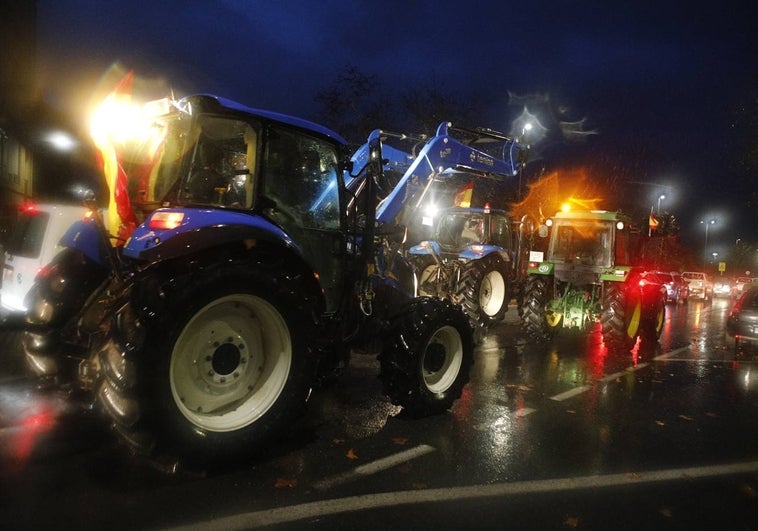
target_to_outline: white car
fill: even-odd
[[[684,271],[681,275],[684,280],[689,284],[689,295],[697,297],[703,300],[708,300],[711,296],[712,285],[709,282],[705,273],[701,272]]]
[[[733,291],[732,283],[730,279],[726,277],[719,277],[714,280],[713,287],[713,297],[728,297],[732,296],[732,289]]]
[[[84,218],[88,211],[85,207],[59,204],[25,204],[21,208],[5,247],[2,280],[0,287],[0,311],[7,315],[24,314],[27,310],[24,300],[38,273],[44,266],[51,262],[54,256],[62,249],[59,245],[60,239],[73,223]]]
[[[738,277],[734,284],[734,295],[739,297],[743,293],[749,288],[753,285],[754,279],[750,277]]]

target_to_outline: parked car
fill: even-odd
[[[711,295],[711,287],[705,273],[699,272],[686,271],[682,273],[682,278],[689,283],[689,296],[696,296],[703,300],[708,300]]]
[[[731,279],[727,277],[720,276],[715,279],[713,285],[713,293],[712,291],[714,297],[729,297],[733,295],[733,283]]]
[[[727,341],[731,346],[736,348],[740,342],[747,341],[758,341],[758,286],[751,286],[737,299],[728,317],[726,325],[727,337]]]
[[[24,314],[27,309],[24,299],[34,282],[36,276],[43,266],[47,265],[62,248],[58,244],[61,237],[74,222],[83,218],[87,212],[86,207],[58,204],[27,204],[22,205],[5,246],[0,287],[0,313],[7,315]]]
[[[738,277],[735,281],[733,288],[733,295],[738,297],[749,287],[752,285],[754,279],[750,277]]]
[[[652,275],[656,282],[665,286],[667,295],[667,302],[674,302],[678,304],[686,302],[688,297],[689,289],[688,283],[684,281],[678,273],[658,272],[653,272]]]

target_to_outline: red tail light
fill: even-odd
[[[34,214],[38,213],[38,207],[35,203],[29,202],[25,202],[19,207],[21,212],[25,214]]]

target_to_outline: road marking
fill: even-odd
[[[683,481],[690,482],[696,479],[758,473],[758,460],[720,465],[663,470],[643,471],[632,470],[626,473],[562,478],[529,481],[407,491],[399,491],[331,499],[228,516],[174,528],[175,531],[184,530],[225,531],[257,528],[350,512],[413,505],[423,503],[440,503],[497,497],[506,497],[538,493],[552,493],[632,485],[642,485],[667,481]]]
[[[691,346],[687,345],[689,346],[679,348],[660,355],[653,358],[655,360],[665,360],[670,358],[673,356],[682,352],[689,351],[691,350]]]
[[[434,447],[423,444],[399,453],[361,465],[347,472],[326,478],[313,484],[315,489],[320,490],[325,490],[346,483],[353,481],[363,476],[367,476],[399,465],[403,463],[432,452],[436,450]]]
[[[610,374],[598,379],[599,382],[606,383],[612,381],[613,381],[624,376],[629,372],[625,370]]]
[[[593,387],[589,385],[585,385],[574,388],[562,393],[550,397],[551,400],[558,401],[562,401],[573,397],[577,395],[587,391]]]

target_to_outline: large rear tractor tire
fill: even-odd
[[[71,248],[64,248],[39,274],[26,299],[28,310],[25,318],[27,326],[22,342],[27,364],[34,374],[49,384],[67,384],[76,377],[62,361],[63,332],[67,325],[75,320],[89,297],[108,278],[108,269],[90,259],[79,251]]]
[[[547,305],[551,298],[551,290],[550,288],[552,277],[546,277],[538,275],[531,275],[527,278],[524,296],[524,305],[522,311],[522,326],[524,331],[529,338],[536,341],[542,341],[547,340],[551,337],[553,329],[560,325],[560,320],[555,321],[548,318],[547,311]]]
[[[402,406],[410,416],[420,417],[443,413],[448,410],[461,395],[463,389],[469,379],[474,347],[471,328],[466,317],[460,309],[446,300],[430,298],[421,298],[410,301],[390,322],[389,340],[385,345],[380,355],[381,377],[385,394],[396,404]]]
[[[144,347],[136,359],[128,348],[123,350],[127,366],[132,365],[136,378],[123,378],[127,370],[107,370],[110,348],[101,352],[106,376],[98,394],[100,401],[115,423],[117,430],[127,442],[149,453],[178,460],[192,466],[218,465],[221,460],[250,457],[284,431],[303,410],[315,376],[315,360],[308,343],[312,322],[299,285],[281,275],[266,272],[246,273],[216,271],[212,278],[196,279],[186,288],[167,295],[166,318],[142,323],[145,333]]]
[[[657,343],[660,338],[664,326],[666,311],[665,297],[661,297],[656,301],[654,305],[650,310],[649,315],[645,316],[641,324],[640,336],[649,345]]]
[[[506,263],[499,254],[495,253],[478,260],[473,260],[467,263],[462,273],[458,291],[462,298],[464,311],[472,322],[488,327],[502,320],[507,312],[509,300],[508,268]]]
[[[612,352],[618,352],[629,351],[634,345],[640,332],[642,317],[641,301],[635,300],[628,296],[626,283],[608,281],[605,285],[603,307],[601,318],[602,336],[607,349]]]

